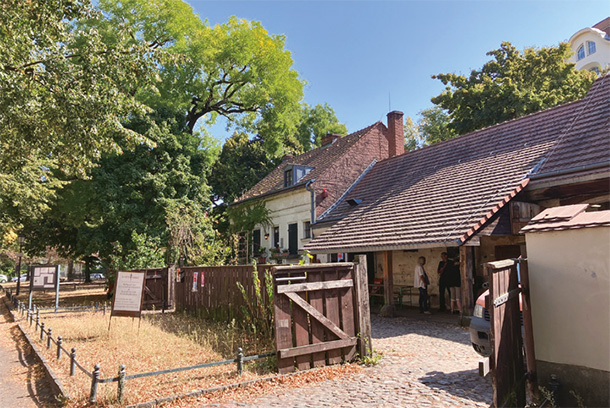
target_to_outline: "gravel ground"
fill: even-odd
[[[424,317],[381,318],[372,316],[373,347],[383,354],[381,363],[349,378],[336,379],[316,384],[310,387],[287,390],[267,395],[250,404],[223,404],[222,407],[287,407],[302,408],[327,407],[489,407],[492,399],[491,379],[478,377],[478,362],[480,358],[470,347],[468,330],[453,324]]]

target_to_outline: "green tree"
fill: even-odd
[[[479,70],[473,70],[468,77],[452,73],[433,75],[448,87],[439,95],[432,98],[432,102],[447,111],[451,120],[449,127],[458,134],[462,134],[557,105],[584,97],[596,76],[589,72],[576,70],[573,63],[566,62],[571,53],[569,45],[563,42],[556,47],[528,48],[521,52],[508,42],[503,42],[500,48],[487,53],[492,59]]]
[[[455,132],[450,127],[450,121],[449,117],[445,111],[439,107],[436,106],[431,108],[420,111],[418,115],[419,117],[418,122],[414,123],[411,117],[406,117],[404,130],[405,134],[405,150],[410,151],[444,141],[452,138],[456,136]]]
[[[420,118],[418,124],[419,130],[423,141],[422,145],[431,145],[443,141],[448,140],[456,136],[455,132],[452,128],[450,118],[446,111],[439,107],[436,106],[431,108],[420,111],[419,114]]]
[[[405,120],[404,128],[405,140],[405,151],[412,151],[418,148],[422,147],[422,143],[421,139],[419,125],[415,124],[412,118],[409,115]]]
[[[38,246],[53,245],[66,254],[76,257],[82,257],[92,253],[99,253],[99,257],[109,266],[135,263],[139,252],[148,260],[151,253],[163,253],[169,263],[175,262],[181,250],[190,245],[203,245],[196,239],[202,239],[211,233],[212,221],[206,218],[205,211],[210,208],[209,191],[205,178],[218,152],[217,145],[206,145],[203,138],[184,132],[184,115],[158,110],[155,115],[133,118],[126,126],[144,135],[154,143],[154,147],[142,144],[129,148],[125,146],[121,154],[106,154],[98,161],[98,166],[90,170],[88,179],[71,181],[60,191],[53,207],[48,213],[43,222],[30,227],[37,229]],[[178,227],[184,230],[186,221],[193,221],[189,225],[189,240],[177,243],[175,231]],[[182,218],[182,225],[177,225],[176,218]]]
[[[257,138],[250,140],[247,134],[237,132],[227,139],[217,160],[214,164],[209,179],[213,201],[219,203],[219,201],[229,204],[239,197],[274,169],[277,162],[268,156],[261,140]]]
[[[282,35],[269,35],[259,22],[252,22],[232,17],[227,23],[211,26],[193,13],[192,8],[181,0],[101,0],[98,5],[107,14],[110,25],[125,23],[135,28],[139,37],[163,49],[171,56],[160,67],[161,82],[158,87],[158,92],[145,92],[140,95],[150,107],[170,103],[173,108],[185,112],[187,129],[192,133],[203,119],[205,126],[214,123],[220,115],[225,117],[231,126],[259,135],[272,152],[280,149],[283,137],[292,134],[303,94],[303,83],[292,66],[293,62],[289,52],[284,49],[285,39]]]
[[[346,135],[347,133],[347,127],[338,121],[334,111],[328,104],[321,105],[319,104],[313,107],[304,104],[301,109],[301,114],[299,122],[296,129],[296,139],[299,144],[296,148],[296,153],[300,153],[306,151],[311,150],[312,146],[316,147],[320,146],[322,137],[332,133]]]
[[[0,235],[5,236],[21,226],[24,219],[39,218],[47,208],[60,182],[55,176],[58,172],[68,177],[82,177],[93,161],[106,151],[120,151],[122,146],[147,141],[140,135],[123,127],[120,122],[131,114],[143,114],[145,108],[134,96],[136,90],[152,86],[157,53],[145,42],[132,40],[133,32],[129,26],[124,24],[113,27],[114,43],[110,46],[103,42],[99,31],[91,29],[76,29],[74,24],[80,20],[103,21],[103,16],[92,8],[88,0],[75,0],[58,2],[4,0],[0,5],[0,127]]]

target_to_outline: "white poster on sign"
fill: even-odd
[[[134,316],[139,316],[141,310],[142,300],[145,278],[145,272],[124,272],[118,271],[117,276],[112,313],[113,315]]]
[[[32,266],[32,290],[51,290],[55,289],[57,276],[57,265],[51,266]]]

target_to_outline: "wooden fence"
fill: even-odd
[[[366,266],[366,257],[362,256],[359,264],[347,263],[337,263],[273,267],[275,287],[275,334],[278,357],[278,372],[285,373],[293,371],[297,368],[301,370],[354,360],[357,352],[362,356],[369,356],[371,344],[370,318]]]
[[[236,283],[241,283],[249,299],[255,301],[255,290],[253,278],[254,267],[250,265],[240,265],[238,266],[201,267],[183,267],[177,271],[178,281],[175,285],[176,307],[178,309],[207,314],[215,313],[230,317],[242,317],[242,306],[247,306],[242,294]],[[264,303],[270,301],[266,295],[264,275],[273,265],[262,264],[257,267]]]

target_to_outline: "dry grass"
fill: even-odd
[[[237,349],[237,329],[224,329],[218,326],[218,330],[228,334],[221,336],[214,334],[211,326],[204,330],[208,335],[201,334],[201,329],[190,333],[178,331],[170,333],[171,321],[177,322],[176,328],[188,327],[191,317],[178,315],[150,316],[140,322],[136,319],[114,317],[108,330],[110,316],[99,313],[81,313],[68,315],[43,315],[46,328],[52,328],[54,338],[61,335],[65,349],[77,348],[77,361],[91,372],[96,363],[101,365],[101,378],[116,377],[120,363],[126,365],[127,375],[131,374],[175,368],[234,358],[234,352],[228,352],[233,346]],[[165,396],[184,393],[194,390],[258,378],[271,373],[272,364],[245,364],[244,373],[241,377],[237,375],[235,364],[193,370],[127,381],[125,397],[125,404],[146,401]],[[75,377],[69,377],[69,356],[63,356],[61,360],[56,360],[56,346],[49,350],[40,342],[44,354],[52,368],[62,381],[73,401],[69,406],[83,406],[89,397],[90,379],[78,369]],[[98,385],[98,401],[100,406],[111,406],[116,404],[116,383]],[[232,337],[233,344],[224,341]],[[32,337],[39,338],[38,334]]]
[[[86,312],[87,313],[41,314],[41,321],[53,330],[53,337],[62,336],[64,349],[76,348],[78,362],[92,372],[95,364],[100,364],[102,373],[101,378],[116,377],[120,364],[126,365],[127,375],[193,365],[234,358],[236,349],[242,347],[246,356],[273,350],[273,345],[263,343],[258,337],[243,331],[235,321],[225,324],[200,319],[184,313],[167,313],[147,312],[141,320],[114,316],[108,332],[109,314]],[[126,381],[125,405],[217,386],[258,379],[273,377],[272,381],[252,384],[248,387],[216,392],[207,395],[179,400],[162,406],[170,407],[185,407],[195,405],[233,401],[246,401],[280,389],[303,386],[311,383],[349,374],[361,370],[360,366],[352,365],[338,366],[315,370],[291,377],[276,377],[274,357],[245,364],[242,377],[237,374],[235,364],[168,374]],[[56,360],[56,345],[46,350],[46,337],[44,342],[37,341],[49,364],[61,381],[72,399],[67,407],[87,407],[91,380],[78,369],[74,377],[69,376],[69,356],[63,355],[61,360]],[[98,286],[71,290],[60,290],[60,306],[87,305],[106,300],[103,288]],[[98,406],[119,406],[116,398],[117,383],[98,384]],[[54,305],[54,293],[37,292],[34,297],[37,304],[48,306]],[[34,335],[31,327],[32,339],[40,339],[39,331]],[[27,293],[21,295],[20,299],[27,302]],[[29,328],[29,324],[23,324],[23,328]]]

